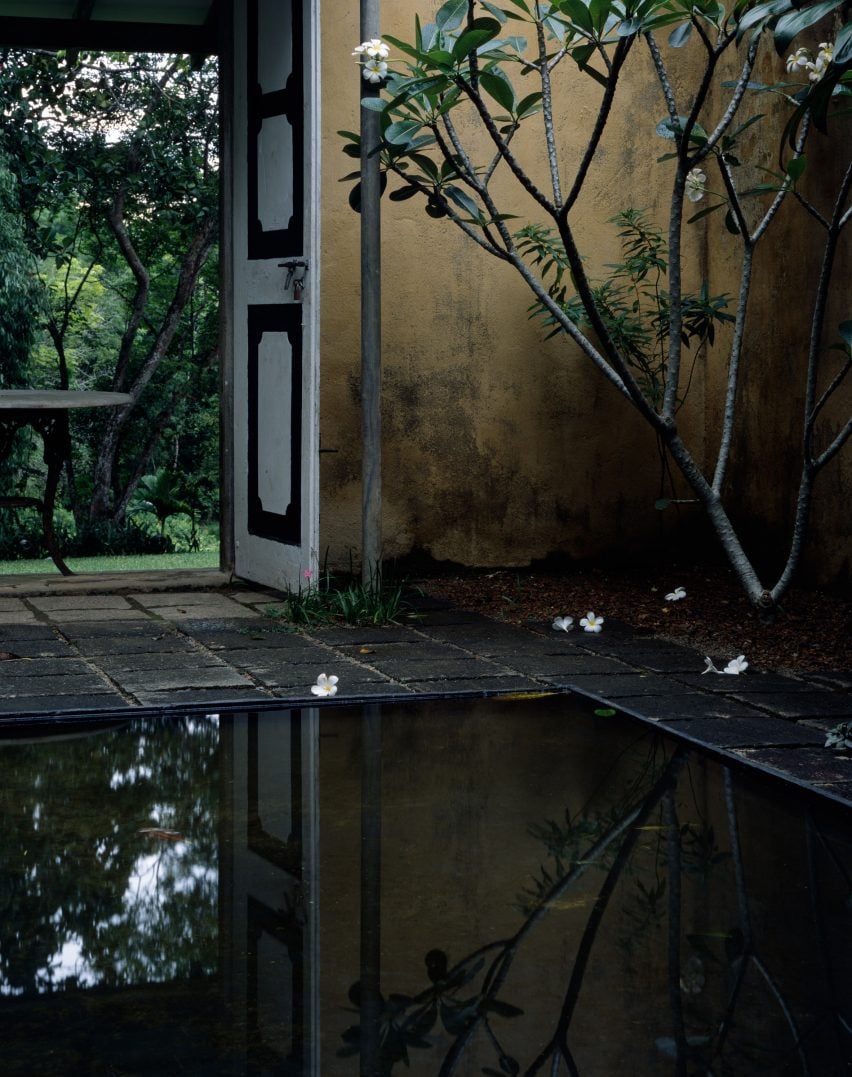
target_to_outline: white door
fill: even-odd
[[[296,586],[306,570],[316,571],[318,555],[318,316],[319,282],[318,66],[319,0],[236,0],[233,39],[232,190],[233,378],[234,562],[237,576],[274,587]]]

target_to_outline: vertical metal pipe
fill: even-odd
[[[382,544],[381,524],[382,510],[381,467],[381,294],[380,171],[378,154],[370,156],[380,139],[380,113],[362,107],[360,111],[361,151],[360,171],[361,175],[361,382],[362,430],[362,581],[367,586],[380,576]],[[361,41],[380,36],[380,0],[360,0]],[[361,80],[360,92],[362,97],[379,96],[380,88]]]

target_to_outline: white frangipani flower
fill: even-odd
[[[686,596],[686,590],[681,586],[677,586],[673,591],[666,594],[665,597],[665,601],[678,601],[684,599]]]
[[[327,676],[324,672],[319,674],[316,684],[311,686],[311,693],[318,696],[334,696],[337,692],[337,685],[339,678],[334,675]]]
[[[833,57],[833,44],[825,42],[821,42],[814,62],[807,65],[808,71],[808,77],[811,82],[817,82],[822,78],[831,62]]]
[[[711,673],[710,672],[722,675],[738,675],[746,670],[749,664],[746,660],[744,655],[740,655],[735,658],[730,660],[723,670],[718,669],[709,657],[705,657],[705,668],[701,674]]]
[[[380,38],[374,38],[362,43],[353,50],[352,56],[365,57],[372,59],[386,60],[389,55],[389,47]]]
[[[686,177],[685,184],[685,190],[687,198],[692,202],[697,202],[703,199],[706,192],[706,186],[707,176],[701,169],[696,167],[690,170]]]
[[[589,611],[586,616],[580,619],[580,624],[586,632],[595,633],[600,633],[604,622],[604,618],[596,616],[594,612]]]
[[[569,631],[573,624],[573,618],[569,616],[558,616],[553,620],[552,627],[554,630]]]
[[[811,64],[810,54],[807,48],[801,47],[787,58],[786,67],[788,73],[795,73],[799,71],[807,70]]]
[[[367,81],[373,84],[376,84],[382,81],[387,77],[388,69],[387,63],[377,57],[368,59],[363,65],[362,70],[362,77]]]

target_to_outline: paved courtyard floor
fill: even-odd
[[[544,622],[516,627],[420,597],[398,626],[379,627],[320,626],[293,632],[274,615],[281,597],[274,592],[228,581],[218,573],[195,573],[178,577],[42,578],[7,578],[0,586],[0,731],[16,718],[63,714],[83,715],[142,707],[171,709],[316,701],[309,689],[321,672],[339,676],[338,701],[390,698],[427,693],[512,693],[571,690],[612,706],[717,752],[785,773],[790,779],[852,802],[852,759],[824,747],[827,729],[852,717],[852,669],[792,677],[749,671],[739,676],[702,675],[704,655],[610,620],[599,635],[557,632]],[[712,655],[723,666],[731,655]]]

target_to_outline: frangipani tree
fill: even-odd
[[[704,509],[753,606],[771,617],[801,559],[815,479],[850,438],[852,418],[826,420],[828,403],[836,413],[843,384],[852,364],[852,320],[828,326],[833,272],[851,215],[852,139],[836,137],[852,95],[852,25],[843,26],[834,41],[799,47],[784,59],[794,39],[841,6],[831,0],[800,10],[787,0],[728,10],[714,0],[503,0],[446,0],[429,25],[417,19],[413,39],[364,42],[356,51],[365,82],[381,89],[361,104],[381,113],[380,161],[384,175],[400,181],[389,198],[423,197],[427,214],[449,220],[488,254],[514,267],[533,293],[533,310],[553,333],[565,334],[653,429],[665,458],[672,460]],[[762,580],[725,506],[732,449],[738,422],[738,392],[750,354],[745,347],[747,318],[758,321],[770,313],[748,304],[755,285],[755,252],[771,243],[784,202],[803,211],[821,248],[818,280],[806,313],[810,328],[804,372],[801,463],[794,521],[786,563],[775,581]],[[582,245],[581,195],[594,181],[597,152],[626,92],[624,74],[635,50],[648,50],[659,93],[660,115],[631,121],[648,123],[649,152],[660,155],[659,183],[669,185],[668,222],[662,229],[615,191],[611,214],[622,242],[623,260],[599,280]],[[686,437],[680,415],[699,347],[724,347],[726,372],[719,441],[707,468]],[[712,295],[706,283],[690,291],[683,268],[692,226],[717,210],[711,240],[736,247],[739,279],[736,296]],[[597,107],[579,151],[564,152],[564,134],[577,115],[571,94],[577,80],[597,83]],[[825,176],[807,171],[805,150],[815,128],[832,138],[838,179],[830,191]],[[779,150],[779,165],[757,183],[745,157],[761,129]],[[692,38],[702,57],[691,85],[672,75],[673,53]],[[546,176],[527,166],[518,133],[531,128],[546,150]],[[751,114],[746,103],[757,93],[783,102],[769,117]],[[769,51],[778,76],[771,84],[754,81],[760,52]],[[351,156],[359,154],[358,137],[343,131]]]

